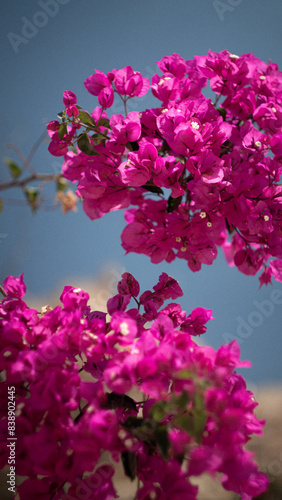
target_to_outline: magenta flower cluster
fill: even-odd
[[[257,405],[242,376],[236,373],[236,367],[247,367],[250,363],[240,361],[239,345],[234,341],[217,349],[197,345],[193,338],[206,332],[206,323],[212,319],[212,311],[197,307],[188,316],[177,303],[163,304],[170,299],[174,300],[183,294],[178,282],[163,272],[157,285],[140,295],[139,284],[127,271],[118,284],[118,293],[107,302],[108,314],[91,310],[87,303],[90,296],[82,290],[67,285],[60,296],[62,306],[44,308],[41,314],[27,306],[23,299],[26,289],[22,275],[18,278],[10,276],[2,283],[6,296],[0,305],[1,367],[10,386],[14,386],[16,394],[16,473],[26,477],[18,489],[20,500],[73,500],[77,499],[108,500],[118,497],[113,481],[114,463],[123,461],[125,474],[132,479],[139,477],[138,500],[196,500],[198,488],[192,484],[191,478],[206,472],[212,475],[220,474],[223,487],[238,493],[243,500],[249,500],[266,490],[268,481],[244,447],[251,434],[260,434],[264,423],[256,418],[254,410]],[[7,414],[1,413],[1,469],[7,462]],[[111,462],[102,460],[105,450],[111,456]],[[2,390],[3,408],[6,395]]]
[[[243,274],[254,275],[261,270],[260,285],[270,283],[272,278],[282,281],[282,189],[279,183],[282,170],[282,74],[275,63],[265,63],[251,54],[235,55],[226,50],[186,61],[176,53],[157,62],[161,73],[153,76],[151,82],[129,66],[106,74],[98,70],[84,81],[86,89],[98,99],[100,105],[90,114],[78,107],[75,93],[65,90],[63,101],[66,109],[61,113],[62,123],[54,119],[47,127],[51,140],[49,151],[56,156],[64,155],[63,176],[77,184],[77,195],[83,199],[83,209],[90,219],[96,219],[111,211],[126,208],[125,217],[127,224],[122,234],[122,246],[126,251],[147,254],[153,263],[170,262],[177,257],[185,259],[191,271],[198,271],[202,264],[212,264],[217,255],[218,247],[222,248],[229,265],[236,266]],[[127,100],[137,96],[143,96],[149,90],[162,103],[157,107],[140,112],[134,111],[127,113]],[[113,105],[116,94],[124,103],[126,117],[113,113],[109,120],[106,111]],[[208,83],[215,94],[214,102],[203,94]]]

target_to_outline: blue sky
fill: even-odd
[[[157,72],[156,61],[175,52],[187,59],[206,54],[209,48],[214,52],[226,49],[235,54],[252,52],[264,61],[272,60],[282,68],[281,33],[282,4],[280,0],[225,0],[220,2],[209,0],[144,1],[114,0],[97,1],[83,0],[14,0],[1,3],[1,58],[3,73],[0,84],[2,99],[1,114],[1,156],[17,158],[6,145],[14,142],[26,155],[45,128],[47,122],[56,118],[57,112],[62,111],[62,93],[67,89],[76,92],[80,105],[91,112],[97,104],[96,98],[87,93],[82,82],[97,69],[106,72],[129,65],[148,78]],[[258,278],[247,277],[228,267],[220,252],[217,261],[210,267],[205,266],[200,273],[193,274],[183,261],[166,264],[153,265],[147,257],[134,254],[125,255],[120,245],[120,234],[124,225],[122,212],[109,214],[102,219],[90,222],[80,207],[78,212],[63,216],[60,210],[45,210],[33,215],[28,208],[12,200],[22,198],[16,190],[3,193],[4,208],[0,221],[1,282],[7,274],[18,275],[23,272],[30,293],[39,295],[62,283],[74,285],[78,276],[94,280],[103,268],[112,269],[116,266],[130,272],[138,279],[143,290],[151,288],[163,271],[178,279],[185,295],[179,300],[187,312],[199,305],[213,310],[215,319],[209,324],[204,341],[216,347],[241,333],[242,358],[252,360],[253,367],[243,372],[247,379],[254,384],[282,382],[281,363],[282,342],[281,331],[281,309],[282,285],[275,282],[273,286],[258,290]],[[42,144],[31,163],[40,172],[58,172],[62,161],[48,154],[47,144]],[[143,110],[154,105],[156,100],[148,93],[144,98],[134,100],[135,109]],[[1,164],[0,181],[9,180],[5,165]],[[52,201],[53,191],[48,189],[45,205]],[[117,105],[112,112],[121,112]]]

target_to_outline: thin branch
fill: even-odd
[[[216,107],[220,99],[222,94],[221,94],[217,95],[217,96],[213,105],[215,106],[213,107]]]
[[[39,174],[35,172],[35,173],[28,177],[22,180],[14,179],[12,181],[0,184],[0,191],[7,189],[13,188],[14,187],[18,187],[23,188],[27,184],[33,181],[39,181],[41,180],[45,182],[50,182],[56,180],[60,177],[60,174]]]
[[[0,284],[0,290],[1,294],[5,297],[7,297],[7,295],[4,290],[2,286]]]

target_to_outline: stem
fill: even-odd
[[[41,180],[47,182],[53,181],[58,179],[61,176],[58,174],[39,174],[35,172],[33,174],[25,179],[21,180],[21,181],[16,179],[12,180],[12,181],[0,184],[0,191],[11,188],[15,187],[19,187],[21,188],[25,187],[25,185],[33,181],[36,181]]]
[[[216,98],[214,103],[214,107],[216,107],[221,97],[221,94],[219,94]]]
[[[137,299],[133,296],[132,297],[135,301],[138,306],[138,311],[140,307],[140,304]]]
[[[104,108],[101,108],[101,112],[99,118],[97,122],[97,127],[98,127],[100,119],[101,119],[102,114],[104,110]]]
[[[2,286],[0,284],[0,290],[1,294],[5,297],[7,297],[7,295],[4,290]]]
[[[126,117],[128,113],[127,110],[127,105],[126,104],[127,100],[125,99],[123,101],[124,103],[125,115]]]

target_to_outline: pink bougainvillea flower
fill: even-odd
[[[142,76],[141,73],[134,71],[131,66],[127,66],[124,68],[119,70],[115,70],[114,77],[114,84],[117,91],[120,95],[126,95],[131,97],[138,96],[142,96],[146,94],[149,89],[150,85],[150,81]]]
[[[3,281],[3,288],[8,297],[23,298],[26,292],[26,286],[24,282],[23,275],[24,277],[23,272],[19,277],[9,276]]]
[[[77,102],[77,98],[74,92],[66,90],[63,94],[63,104],[67,107],[72,106],[70,105],[75,105]]]
[[[68,153],[68,145],[65,141],[56,139],[55,139],[51,141],[48,147],[49,152],[54,156],[63,156]]]
[[[111,87],[111,83],[108,78],[102,71],[96,70],[95,69],[96,73],[88,77],[84,82],[85,87],[89,93],[90,93],[95,96],[98,96],[101,91],[106,87],[110,88]]]
[[[267,479],[244,448],[251,434],[261,434],[264,421],[257,419],[254,410],[257,405],[242,376],[235,373],[236,367],[249,367],[249,362],[240,360],[240,349],[236,340],[216,350],[206,346],[198,346],[191,337],[205,332],[205,324],[211,317],[211,311],[196,307],[188,316],[180,305],[172,303],[162,309],[165,300],[174,299],[182,295],[178,282],[163,272],[152,291],[147,290],[139,297],[139,284],[130,273],[124,273],[118,285],[118,294],[108,301],[108,314],[90,310],[88,303],[89,296],[85,291],[66,285],[61,295],[62,305],[41,314],[35,310],[29,309],[22,299],[25,288],[22,274],[19,278],[7,277],[4,283],[4,289],[8,295],[1,302],[0,339],[0,370],[5,370],[7,379],[15,389],[17,441],[16,454],[18,474],[27,477],[18,490],[21,500],[31,498],[35,495],[41,498],[70,499],[80,495],[89,495],[96,500],[118,498],[112,482],[114,468],[105,464],[97,466],[106,449],[113,460],[123,462],[125,474],[133,479],[137,475],[142,484],[137,493],[137,498],[151,498],[196,500],[197,490],[189,481],[191,475],[222,473],[222,485],[239,493],[247,500],[267,489]],[[133,388],[144,393],[145,401],[136,401],[127,394]],[[183,472],[179,461],[182,457],[189,460],[189,469]],[[7,463],[8,451],[0,454],[1,468]],[[0,423],[1,430],[7,429],[7,411]],[[88,382],[82,381],[81,372],[87,372]],[[137,307],[129,308],[132,297]]]

